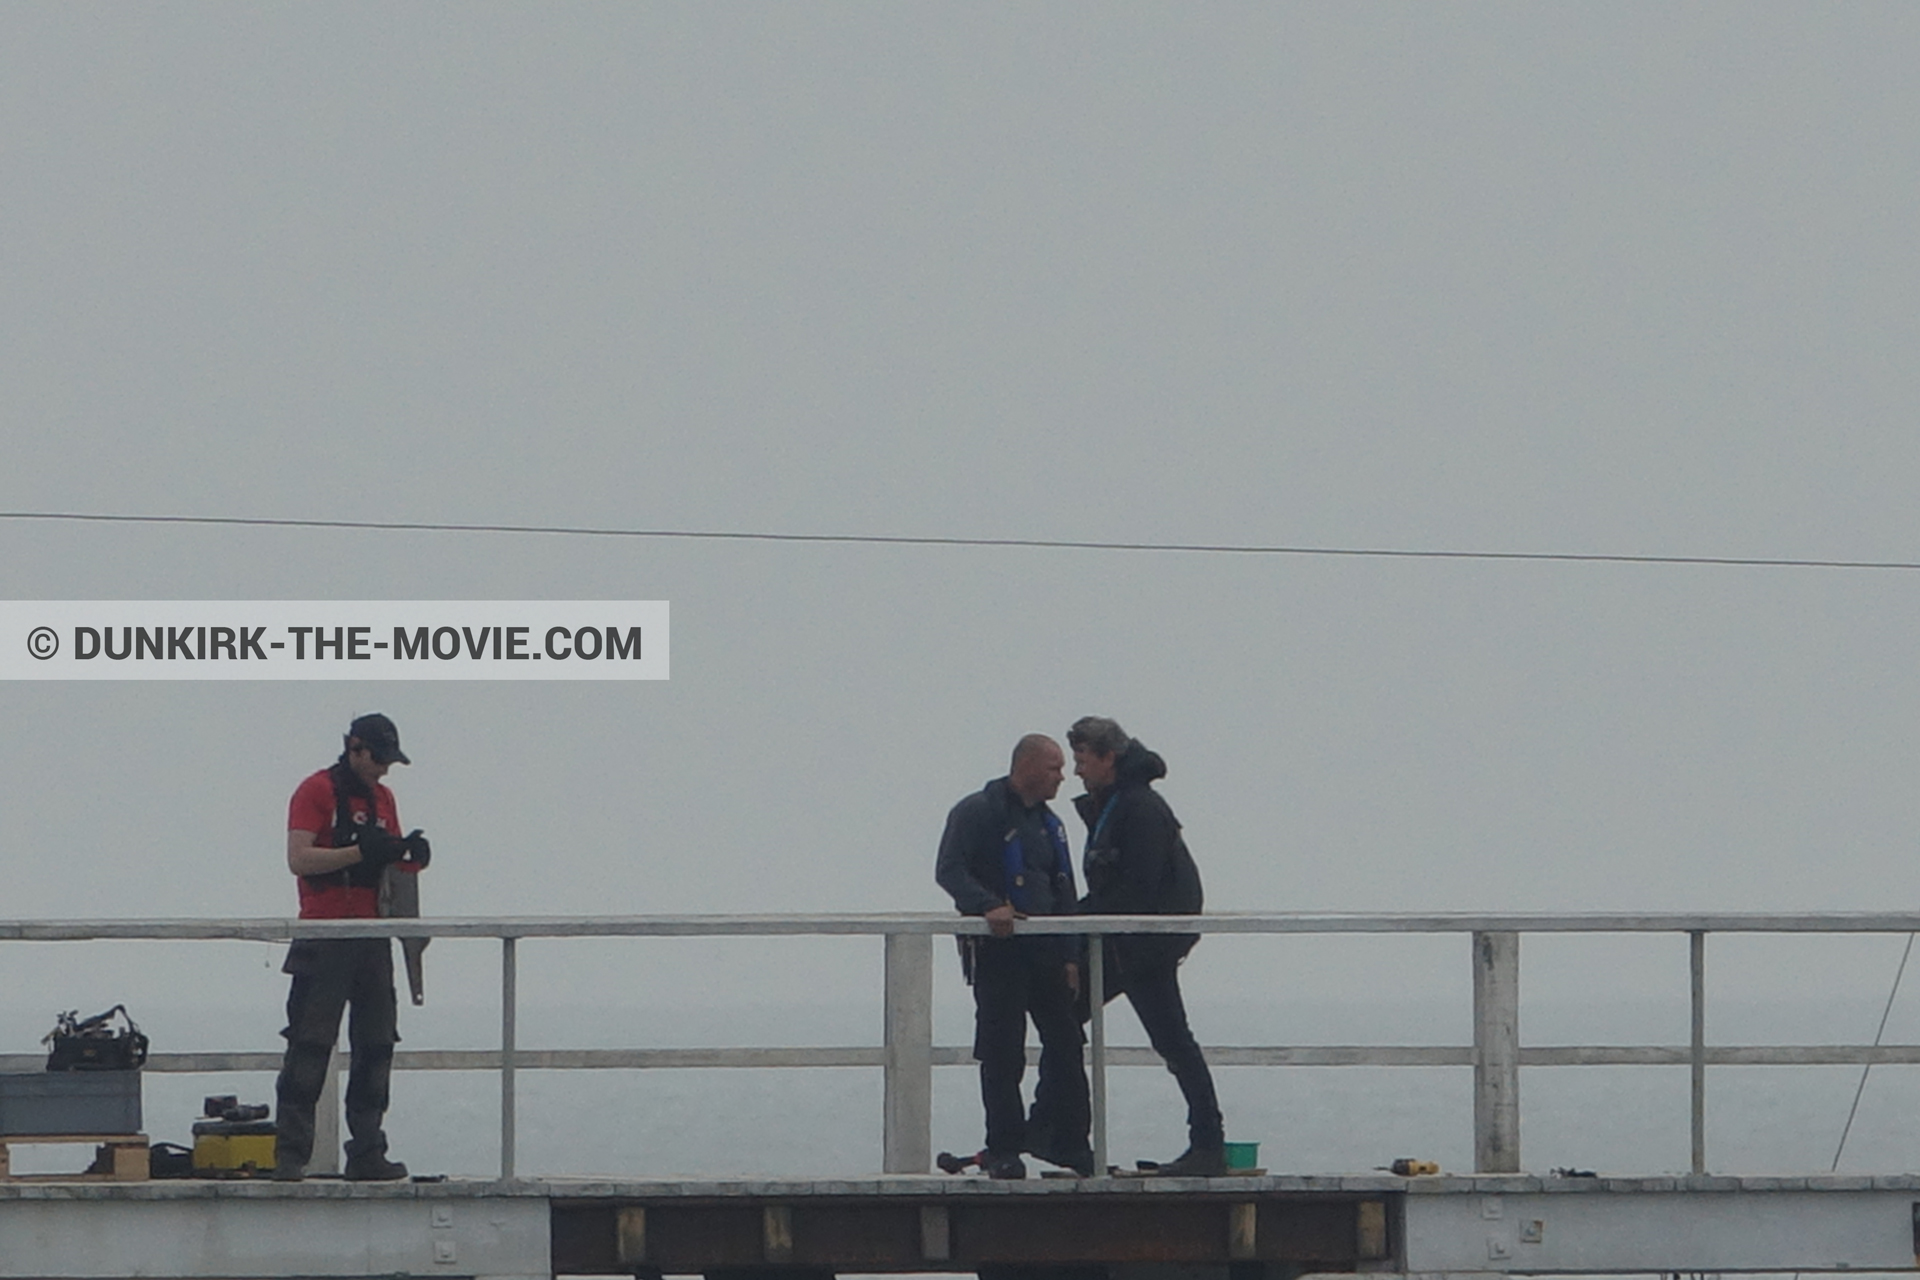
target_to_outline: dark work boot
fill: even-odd
[[[1029,1149],[1031,1154],[1040,1160],[1072,1171],[1082,1177],[1091,1177],[1095,1174],[1093,1154],[1090,1147],[1082,1147],[1076,1150],[1059,1149],[1035,1146]]]
[[[982,1161],[982,1167],[990,1179],[1001,1180],[1023,1180],[1027,1174],[1026,1166],[1017,1153],[1005,1152],[986,1152]]]
[[[380,1125],[381,1116],[377,1113],[348,1111],[348,1123],[352,1136],[346,1144],[346,1160],[342,1174],[348,1181],[388,1181],[402,1179],[409,1175],[405,1164],[387,1159],[387,1139]]]
[[[1159,1165],[1155,1173],[1161,1177],[1219,1177],[1228,1173],[1223,1143],[1195,1143],[1173,1161]]]
[[[274,1181],[301,1181],[311,1156],[314,1139],[317,1102],[329,1063],[330,1050],[325,1046],[289,1044],[276,1087],[276,1129]]]
[[[382,1153],[349,1157],[343,1170],[345,1179],[351,1181],[390,1181],[404,1179],[409,1175],[404,1163],[388,1160]]]
[[[386,1159],[387,1138],[382,1126],[389,1098],[389,1083],[393,1050],[391,1045],[360,1046],[354,1049],[345,1101],[346,1120],[350,1136],[345,1146],[346,1162],[342,1174],[350,1181],[387,1181],[405,1178],[409,1172],[404,1164]]]
[[[310,1107],[303,1116],[294,1108],[282,1104],[276,1120],[275,1163],[271,1175],[274,1181],[295,1182],[303,1180],[313,1141],[314,1113]]]

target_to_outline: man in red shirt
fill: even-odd
[[[282,970],[291,976],[285,1056],[277,1084],[275,1179],[300,1180],[312,1155],[316,1110],[343,1012],[351,1005],[348,1030],[351,1058],[345,1106],[349,1132],[345,1177],[354,1180],[393,1180],[407,1176],[405,1165],[386,1159],[387,1140],[382,1125],[388,1104],[393,1045],[399,1040],[390,940],[385,938],[301,939],[293,942]],[[392,720],[375,713],[352,721],[339,761],[303,780],[290,801],[286,861],[298,884],[301,919],[355,919],[380,917],[381,884],[385,876],[416,873],[427,866],[431,849],[418,829],[402,838],[394,795],[381,781],[393,763],[408,764]]]

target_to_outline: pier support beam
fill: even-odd
[[[1512,932],[1475,932],[1472,937],[1474,1035],[1473,1042],[1475,1170],[1482,1173],[1507,1173],[1520,1171],[1519,1078],[1519,934]]]
[[[417,1195],[410,1184],[386,1184],[366,1195],[350,1184],[308,1182],[276,1191],[239,1182],[137,1186],[139,1195],[99,1196],[93,1187],[71,1184],[36,1187],[37,1196],[0,1196],[0,1280],[86,1280],[130,1276],[202,1280],[291,1277],[361,1280],[368,1277],[476,1277],[488,1280],[548,1280],[552,1276],[551,1209],[545,1197],[466,1194]]]
[[[925,934],[886,934],[885,939],[884,1137],[883,1170],[887,1173],[926,1173],[931,1169],[932,1051],[932,938]]]
[[[1691,1170],[1696,1175],[1704,1175],[1706,1170],[1705,1121],[1705,932],[1693,930],[1690,934],[1691,1022],[1690,1063],[1691,1067]]]
[[[1404,1199],[1406,1274],[1468,1277],[1504,1273],[1538,1275],[1731,1274],[1741,1272],[1853,1273],[1912,1270],[1914,1191],[1873,1191],[1874,1178],[1858,1177],[1850,1182],[1839,1178],[1604,1180],[1613,1186],[1643,1185],[1649,1190],[1588,1190],[1569,1193],[1503,1194],[1488,1186],[1469,1194],[1410,1194]],[[1817,1191],[1788,1190],[1794,1184],[1824,1187]],[[1687,1189],[1687,1181],[1724,1189]],[[1770,1183],[1776,1190],[1744,1190]]]
[[[515,1088],[517,1041],[517,980],[516,937],[502,938],[501,1057],[500,1086],[500,1178],[504,1181],[515,1178],[517,1108]]]

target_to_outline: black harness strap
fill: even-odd
[[[350,798],[357,796],[367,802],[369,821],[377,823],[379,818],[376,793],[361,780],[342,759],[328,768],[328,774],[335,797],[334,825],[330,837],[332,847],[341,848],[354,842],[354,822]],[[338,871],[304,877],[307,882],[318,887],[350,887],[349,869],[344,868]]]

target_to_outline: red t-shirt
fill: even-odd
[[[378,916],[378,892],[375,888],[346,885],[337,872],[324,877],[318,886],[308,877],[298,877],[299,916],[306,919],[371,918]],[[336,814],[336,797],[329,771],[324,769],[307,777],[298,787],[290,800],[288,829],[315,833],[318,846],[331,848]],[[375,783],[375,822],[384,830],[397,836],[401,831],[394,795],[384,784]],[[368,803],[364,797],[348,795],[348,802],[354,822],[363,823],[369,820]]]

